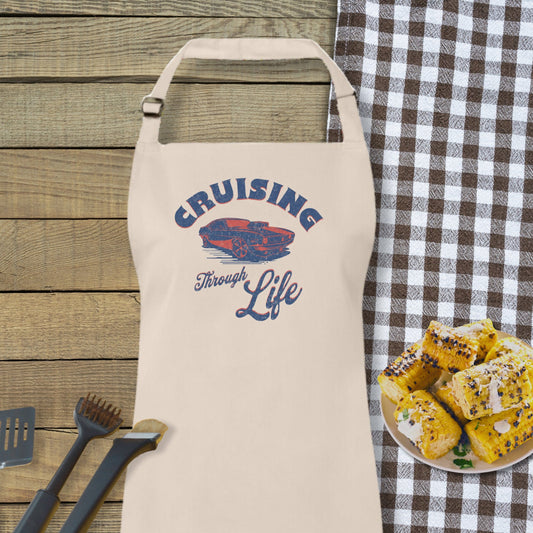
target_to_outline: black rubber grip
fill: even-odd
[[[122,438],[115,439],[111,448],[99,467],[61,529],[59,533],[86,533],[91,523],[94,519],[105,499],[118,479],[129,463],[140,454],[156,449],[157,444],[155,439],[133,439]]]
[[[54,494],[45,490],[39,490],[32,501],[13,533],[41,533],[45,532],[48,525],[60,502],[59,498]]]

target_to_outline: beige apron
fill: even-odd
[[[311,39],[200,39],[189,41],[166,67],[151,94],[143,102],[144,118],[134,158],[130,189],[128,223],[130,241],[141,292],[141,331],[135,421],[155,417],[170,425],[158,451],[133,463],[127,473],[122,533],[376,533],[382,531],[378,487],[367,404],[362,325],[362,291],[374,237],[375,219],[374,194],[370,165],[351,85],[329,56]],[[323,59],[335,86],[344,135],[343,143],[159,143],[160,110],[173,75],[183,57],[238,60]]]

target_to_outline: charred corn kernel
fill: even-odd
[[[436,400],[431,393],[425,390],[418,390],[403,397],[398,404],[394,413],[398,426],[398,430],[408,438],[419,449],[423,456],[429,459],[435,459],[443,456],[455,446],[459,441],[462,431],[461,427],[457,423]]]
[[[378,377],[378,381],[384,394],[395,403],[398,403],[401,397],[415,390],[425,389],[432,385],[438,378],[441,372],[440,369],[422,360],[421,346],[418,344],[414,344],[385,368],[385,369]]]
[[[533,348],[523,342],[517,338],[512,336],[499,339],[488,353],[485,359],[485,363],[503,355],[514,354],[523,359],[526,365],[530,381],[533,387]]]
[[[444,325],[436,321],[431,322],[425,334],[422,345],[423,359],[443,369],[453,373],[463,370],[472,366],[476,360],[479,349],[479,344],[478,340],[464,333],[458,332],[453,328]]]
[[[485,360],[487,362],[503,355],[510,354],[515,354],[525,358],[533,359],[533,349],[522,341],[515,337],[509,336],[510,337],[505,337],[498,340],[487,354]]]
[[[527,401],[522,406],[476,420],[471,421],[465,425],[465,430],[470,440],[472,450],[481,460],[491,463],[508,453],[530,439],[533,435],[533,409]]]
[[[487,318],[482,320],[454,328],[455,332],[466,335],[466,336],[477,340],[479,344],[479,348],[477,356],[477,360],[483,360],[486,355],[498,340],[498,335],[491,320]]]
[[[449,409],[457,421],[462,425],[466,424],[468,421],[464,415],[461,407],[455,399],[452,389],[452,385],[451,381],[448,381],[442,385],[435,390],[434,393],[435,396],[439,402]]]
[[[525,363],[522,359],[512,354],[507,354],[490,361],[457,373],[452,377],[453,394],[462,409],[464,416],[470,420],[498,413],[519,405],[528,398],[531,392],[531,384]]]

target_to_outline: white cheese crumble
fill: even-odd
[[[398,431],[404,435],[410,440],[416,444],[419,442],[423,432],[421,423],[416,422],[412,421],[412,424],[410,416],[414,409],[408,409],[409,417],[398,422]]]
[[[495,422],[493,426],[495,431],[496,431],[501,434],[508,432],[511,428],[511,426],[507,420],[505,420],[507,419]]]
[[[489,406],[493,414],[501,412],[504,410],[501,402],[501,398],[498,393],[498,386],[502,385],[501,380],[494,377],[490,381],[488,385],[489,393]]]

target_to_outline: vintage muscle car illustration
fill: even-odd
[[[199,234],[202,239],[204,247],[214,247],[225,251],[233,255],[236,259],[253,261],[263,259],[273,259],[277,256],[288,253],[287,246],[293,242],[295,234],[291,231],[283,228],[269,226],[268,222],[254,221],[237,218],[222,218],[214,220],[199,230]]]

